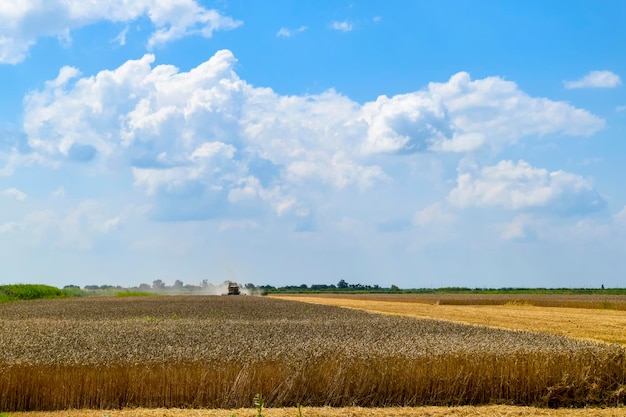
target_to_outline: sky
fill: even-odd
[[[171,285],[177,279],[189,284],[230,280],[261,285],[335,284],[339,281],[406,288],[625,287],[626,275],[626,2],[619,0],[570,2],[449,0],[434,1],[253,0],[0,0],[0,283],[134,286],[160,279]]]

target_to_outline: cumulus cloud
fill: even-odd
[[[621,85],[621,80],[618,75],[610,71],[591,71],[580,79],[573,81],[564,81],[564,85],[566,89],[589,88],[613,88]]]
[[[550,134],[560,134],[576,136],[589,136],[604,127],[604,120],[582,109],[578,109],[564,102],[557,102],[544,98],[534,98],[521,91],[515,83],[498,77],[490,77],[480,80],[472,80],[467,72],[461,72],[451,77],[447,83],[430,83],[428,89],[429,95],[443,101],[452,129],[452,135],[444,138],[435,138],[431,146],[434,150],[449,151],[465,151],[476,149],[485,144],[496,146],[515,142],[524,137],[532,135],[544,136]]]
[[[138,0],[130,2],[123,0],[100,0],[87,2],[80,0],[23,0],[19,1],[3,0],[0,4],[0,63],[16,64],[24,60],[30,47],[36,43],[38,38],[52,36],[57,37],[65,43],[71,42],[71,30],[77,29],[102,21],[129,23],[146,16],[151,22],[155,29],[147,42],[150,48],[191,35],[199,35],[209,38],[215,30],[227,30],[239,27],[242,23],[211,9],[206,9],[193,0],[172,0],[168,1]],[[122,46],[125,42],[126,28],[116,39]]]
[[[367,152],[374,153],[409,153],[427,150],[434,143],[445,140],[451,129],[446,107],[442,101],[427,92],[414,93],[398,95],[393,97],[381,96],[374,102],[366,103],[362,110],[362,116],[368,127],[367,136],[364,147]]]
[[[297,161],[290,164],[285,169],[286,177],[294,182],[298,182],[310,178],[316,178],[333,185],[336,188],[340,189],[350,185],[357,185],[360,189],[365,189],[373,185],[378,180],[386,179],[386,176],[381,168],[377,166],[361,166],[352,160],[342,152],[338,152],[329,160],[320,159],[316,161]]]
[[[230,51],[224,50],[186,73],[171,65],[153,65],[155,57],[151,54],[84,78],[77,68],[65,67],[39,91],[34,91],[25,98],[24,128],[30,160],[55,167],[67,163],[127,166],[136,186],[148,196],[167,202],[169,197],[188,198],[189,205],[198,204],[198,209],[186,214],[189,218],[212,217],[234,204],[264,204],[280,215],[307,209],[301,198],[314,188],[367,190],[377,184],[394,181],[387,167],[393,167],[395,155],[423,152],[467,152],[488,146],[496,148],[531,135],[590,135],[603,127],[604,121],[586,111],[561,102],[527,96],[514,83],[495,77],[472,81],[468,73],[457,73],[445,83],[432,83],[424,90],[389,97],[382,96],[371,102],[360,104],[332,90],[313,95],[281,96],[269,88],[255,87],[240,79],[234,70],[236,59]],[[191,210],[171,201],[169,211]]]
[[[548,170],[534,167],[522,160],[516,163],[507,159],[493,166],[484,167],[475,173],[470,172],[460,173],[457,179],[457,186],[449,193],[449,201],[460,207],[478,206],[476,207],[498,206],[513,210],[543,208],[563,214],[571,214],[586,213],[602,209],[606,203],[589,181],[580,176],[562,171],[549,172]]]
[[[128,158],[136,184],[149,195],[211,192],[212,199],[226,198],[231,189],[230,200],[237,199],[243,179],[252,178],[256,181],[254,196],[272,206],[280,214],[298,206],[290,192],[295,187],[306,187],[312,180],[338,188],[353,186],[364,189],[387,177],[379,166],[364,163],[363,156],[354,153],[354,147],[365,131],[358,119],[358,105],[333,91],[306,97],[282,97],[267,89],[253,87],[238,78],[232,69],[235,59],[229,51],[221,51],[205,63],[186,73],[180,73],[175,67],[163,65],[151,68],[155,56],[147,55],[140,60],[130,61],[113,71],[103,71],[95,76],[76,80],[78,70],[63,67],[56,79],[46,84],[46,89],[27,96],[24,129],[34,152],[53,162],[74,161],[82,163],[113,158]]]
[[[334,30],[340,31],[343,32],[348,32],[353,30],[353,26],[350,22],[346,21],[334,21],[331,26]]]
[[[490,77],[480,80],[471,80],[468,73],[462,72],[452,76],[446,83],[430,83],[426,90],[391,97],[381,96],[374,102],[366,103],[362,109],[362,116],[368,127],[367,139],[363,145],[365,151],[373,153],[408,153],[428,150],[442,152],[468,152],[487,146],[498,148],[531,135],[543,136],[553,134],[580,136],[592,135],[604,126],[604,120],[584,110],[576,108],[564,102],[557,102],[542,98],[533,98],[521,91],[515,83],[496,77]]]
[[[306,26],[300,26],[299,28],[295,29],[290,29],[285,27],[281,27],[281,29],[277,32],[276,37],[281,37],[288,38],[305,31],[309,28]]]

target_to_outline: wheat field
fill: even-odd
[[[380,408],[346,407],[337,408],[329,407],[302,407],[302,417],[623,417],[626,413],[626,408],[592,408],[574,409],[570,408],[552,409],[529,407],[492,405],[488,406],[438,407],[431,406],[421,407],[392,407]],[[136,409],[114,410],[69,410],[49,412],[22,412],[10,413],[10,417],[233,417],[257,417],[256,410],[248,408],[226,410],[186,409]],[[271,408],[262,410],[265,417],[298,417],[298,410],[294,408]]]
[[[347,407],[446,406],[499,404],[552,407],[621,406],[626,400],[626,354],[621,346],[524,331],[510,331],[443,321],[379,315],[354,310],[262,297],[166,296],[162,297],[68,299],[19,302],[0,305],[0,410],[9,412],[42,410],[152,408],[201,408],[230,409],[250,406],[256,393],[263,393],[268,407],[319,406]]]
[[[553,295],[533,294],[511,295],[451,294],[357,294],[353,295],[325,294],[323,295],[289,295],[271,296],[277,298],[317,304],[331,305],[362,310],[377,313],[400,315],[408,317],[438,319],[511,330],[524,330],[550,333],[574,338],[595,340],[626,345],[626,296],[596,295]]]

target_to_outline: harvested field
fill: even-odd
[[[162,297],[67,299],[18,302],[0,305],[0,407],[2,411],[141,407],[226,408],[249,407],[256,392],[264,395],[267,406],[391,406],[505,404],[579,407],[589,405],[618,406],[626,401],[626,353],[622,347],[537,333],[507,331],[434,320],[419,320],[403,317],[375,315],[360,311],[259,297],[166,296]]]
[[[387,302],[396,302],[441,305],[493,306],[506,305],[519,305],[543,307],[579,308],[626,311],[626,295],[598,294],[513,294],[449,293],[414,293],[398,294],[376,293],[365,293],[361,294],[309,294],[301,296],[310,297],[333,298],[357,300]],[[281,298],[280,294],[275,296]]]
[[[626,302],[626,296],[568,295],[516,295],[430,294],[365,294],[357,295],[326,294],[322,295],[282,295],[273,297],[304,302],[353,308],[379,313],[392,314],[418,318],[440,319],[505,329],[538,331],[582,339],[591,339],[611,343],[626,344],[626,312],[621,308]],[[618,306],[614,309],[601,307],[601,298],[607,305]]]

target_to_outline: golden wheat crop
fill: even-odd
[[[597,302],[597,296],[591,295],[562,296],[558,295],[527,295],[523,301],[508,295],[498,298],[495,304],[491,294],[484,300],[485,295],[465,294],[443,294],[442,302],[429,298],[433,295],[409,294],[392,295],[382,294],[320,294],[318,295],[281,295],[272,297],[303,302],[359,309],[370,312],[399,315],[417,318],[427,318],[449,320],[468,324],[483,325],[497,328],[545,332],[570,337],[595,340],[626,345],[626,311],[619,309],[569,307],[574,303],[590,306]],[[611,303],[619,304],[624,296],[617,296]],[[551,305],[550,307],[539,307],[538,304]]]
[[[263,393],[269,406],[318,405],[342,406],[453,405],[498,403],[553,406],[620,405],[626,400],[626,354],[622,347],[536,333],[507,331],[441,321],[374,315],[365,312],[258,297],[179,296],[170,297],[45,300],[0,305],[0,411],[62,409],[144,407],[205,407],[228,408],[248,406],[256,393]]]
[[[626,295],[602,294],[500,294],[458,293],[407,293],[403,294],[383,293],[342,294],[322,293],[320,294],[302,294],[272,295],[272,297],[285,298],[309,297],[314,298],[359,300],[377,302],[393,302],[438,305],[494,306],[505,305],[518,305],[542,307],[575,308],[626,311]]]

